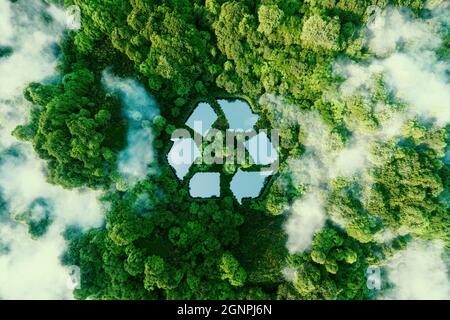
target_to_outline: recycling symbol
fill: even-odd
[[[242,200],[246,198],[257,198],[267,182],[268,178],[276,172],[279,161],[279,156],[277,150],[279,137],[276,130],[270,130],[270,139],[267,129],[256,128],[259,116],[253,113],[248,103],[242,99],[232,100],[219,99],[214,104],[199,102],[185,124],[184,128],[175,130],[171,139],[173,143],[166,158],[179,180],[189,179],[189,191],[191,196],[195,198],[203,198],[220,197],[222,188],[229,188],[238,202],[242,205]],[[226,187],[221,182],[221,175],[225,172],[233,176]]]

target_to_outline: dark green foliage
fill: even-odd
[[[385,166],[377,169],[374,173],[375,183],[372,189],[368,194],[368,211],[372,215],[380,218],[384,225],[388,225],[394,230],[402,227],[410,230],[411,234],[427,238],[431,236],[435,238],[448,239],[449,207],[443,203],[439,197],[444,190],[448,190],[448,180],[443,180],[447,177],[448,167],[436,159],[436,151],[421,145],[407,144],[402,146],[398,146],[393,150],[393,154]]]
[[[28,225],[28,231],[32,238],[38,238],[44,235],[52,221],[51,213],[52,209],[45,199],[39,198],[32,202],[28,209],[24,212],[14,217],[18,221],[22,221]]]
[[[332,75],[332,62],[342,54],[361,59],[364,53],[358,41],[362,24],[367,20],[366,9],[371,5],[409,5],[418,13],[425,1],[345,0],[270,1],[180,0],[71,0],[64,3],[79,5],[83,15],[81,31],[68,36],[63,46],[64,59],[60,66],[62,82],[54,84],[30,84],[25,91],[25,97],[39,107],[32,111],[30,124],[17,127],[14,133],[17,138],[32,142],[40,157],[49,161],[49,181],[68,187],[109,187],[114,180],[117,152],[123,147],[125,126],[120,116],[120,102],[103,91],[100,81],[102,71],[109,66],[119,75],[136,74],[158,101],[162,115],[155,118],[152,125],[157,153],[158,172],[130,189],[111,190],[106,197],[111,206],[106,215],[106,227],[82,233],[74,227],[67,230],[64,237],[71,243],[62,261],[80,266],[82,286],[74,292],[78,299],[365,299],[369,297],[365,275],[367,266],[381,261],[406,245],[409,236],[395,238],[391,245],[374,246],[374,234],[388,227],[396,230],[402,225],[410,226],[412,234],[427,238],[448,238],[448,207],[442,204],[442,194],[448,192],[449,170],[442,162],[442,144],[449,139],[443,132],[426,133],[430,128],[413,128],[398,145],[379,146],[378,155],[393,154],[370,174],[374,184],[370,191],[348,180],[336,180],[330,186],[327,210],[331,217],[347,221],[345,232],[329,224],[315,236],[311,249],[301,254],[289,255],[285,246],[284,213],[303,190],[288,179],[284,166],[259,200],[240,206],[227,194],[220,199],[196,200],[189,198],[187,182],[179,182],[167,164],[165,157],[171,132],[185,121],[195,102],[221,97],[243,97],[255,103],[265,93],[282,96],[296,108],[293,112],[316,110],[340,141],[350,139],[349,128],[356,123],[369,132],[379,127],[379,120],[359,97],[351,97],[339,106],[323,99],[324,93],[333,90],[336,80]],[[276,109],[253,103],[253,110],[261,113],[260,127],[278,128],[281,136],[280,156],[282,161],[302,154],[301,131],[297,122],[281,121]],[[391,102],[380,78],[377,99],[386,103]],[[287,266],[294,274],[293,282],[286,282],[281,271]],[[45,233],[45,224],[37,224],[33,230]],[[0,58],[10,53],[0,51]]]
[[[78,298],[94,297],[104,299],[150,299],[162,298],[175,299],[205,299],[209,298],[222,299],[234,299],[246,297],[267,297],[268,295],[260,288],[247,284],[247,273],[233,253],[239,244],[239,227],[245,219],[236,209],[233,202],[230,198],[212,201],[194,201],[184,192],[179,192],[179,197],[173,197],[177,182],[170,169],[166,168],[163,174],[141,183],[123,197],[110,193],[112,206],[107,215],[107,230],[94,230],[80,237],[73,231],[66,233],[71,235],[71,246],[64,259],[64,263],[80,265],[82,272],[82,288],[76,292]],[[137,207],[137,202],[144,194],[152,209],[143,210]],[[271,259],[281,259],[276,263],[281,263],[282,255]]]
[[[49,176],[50,181],[68,188],[83,186],[96,187],[107,185],[115,168],[116,152],[124,146],[125,123],[121,116],[120,103],[117,98],[106,94],[98,81],[100,76],[89,70],[82,57],[71,56],[71,52],[66,50],[67,54],[65,62],[61,67],[65,72],[61,82],[57,84],[46,84],[32,83],[24,90],[25,97],[40,108],[32,111],[31,122],[26,125],[21,125],[16,128],[13,133],[18,139],[31,141],[35,150],[42,159],[48,160]]]

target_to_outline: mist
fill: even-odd
[[[67,285],[68,269],[60,264],[60,257],[67,246],[61,234],[68,226],[77,226],[84,230],[94,227],[100,227],[103,223],[103,207],[98,198],[101,192],[81,189],[71,191],[47,183],[45,162],[38,158],[29,144],[20,143],[10,134],[17,125],[27,123],[32,106],[23,97],[23,90],[30,81],[53,81],[58,79],[60,75],[56,72],[57,58],[55,44],[61,41],[66,27],[65,12],[53,6],[49,6],[39,1],[18,1],[14,3],[4,0],[0,0],[0,45],[10,47],[13,54],[0,58],[0,195],[3,203],[0,222],[0,265],[0,299],[72,299],[72,289]],[[48,205],[52,222],[43,236],[33,240],[28,233],[26,224],[15,221],[16,216],[30,209],[33,203],[38,200],[45,201]],[[39,219],[39,212],[35,211],[30,219]],[[52,18],[46,21],[44,14]]]
[[[369,52],[367,58],[361,62],[337,59],[333,67],[335,75],[345,79],[335,92],[325,92],[323,99],[327,102],[345,104],[345,99],[355,96],[362,97],[366,107],[374,113],[379,121],[378,127],[368,129],[356,122],[346,121],[347,129],[351,131],[350,140],[344,141],[332,131],[316,111],[303,111],[280,98],[269,94],[260,98],[260,104],[270,109],[279,129],[300,126],[300,139],[305,151],[301,156],[289,157],[287,170],[295,186],[306,191],[287,211],[288,217],[284,227],[288,237],[286,245],[290,253],[300,253],[309,250],[314,235],[324,227],[327,218],[342,228],[346,227],[345,213],[341,218],[331,217],[326,207],[331,181],[340,177],[350,179],[368,188],[372,183],[369,172],[375,165],[381,165],[388,155],[380,157],[371,151],[377,144],[392,141],[398,141],[403,128],[408,121],[416,119],[434,128],[444,127],[450,123],[450,86],[448,80],[448,64],[439,58],[439,49],[443,44],[441,31],[449,27],[450,3],[436,1],[434,6],[428,6],[432,17],[428,19],[414,18],[411,12],[400,9],[388,8],[383,11],[377,10],[369,20],[364,31],[366,46]],[[397,259],[403,263],[391,261],[388,265],[389,279],[395,289],[383,297],[393,299],[434,298],[448,298],[448,279],[446,266],[442,259],[443,248],[433,244],[425,245],[415,242]],[[372,104],[373,89],[380,74],[396,105]],[[395,235],[387,230],[375,238],[381,241],[390,241]],[[406,273],[398,271],[397,266],[406,264]],[[293,278],[288,272],[287,279]]]
[[[446,300],[450,299],[450,282],[447,265],[444,263],[445,248],[442,242],[436,241],[430,242],[414,241],[405,249],[388,262],[385,268],[387,273],[387,280],[393,287],[380,294],[379,299],[419,300]]]
[[[117,93],[121,98],[123,106],[123,113],[128,122],[127,147],[119,153],[118,164],[118,169],[130,186],[137,181],[143,179],[153,171],[149,166],[154,159],[153,141],[154,137],[151,127],[151,124],[155,116],[159,115],[159,109],[155,101],[147,92],[144,86],[135,80],[131,79],[125,79],[113,76],[109,71],[104,71],[102,80],[107,90]]]

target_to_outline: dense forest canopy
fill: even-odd
[[[415,105],[416,101],[400,95],[412,88],[399,86],[394,67],[426,56],[439,77],[443,64],[448,68],[449,22],[450,8],[442,1],[400,0],[244,0],[65,0],[52,2],[65,7],[76,5],[81,9],[81,30],[67,31],[59,47],[58,80],[29,83],[22,94],[33,105],[28,122],[15,127],[13,134],[17,139],[31,143],[35,151],[47,164],[48,181],[68,189],[87,187],[102,191],[107,208],[104,227],[82,231],[74,225],[66,229],[64,236],[69,245],[62,259],[64,265],[78,265],[81,270],[81,286],[73,293],[79,299],[367,299],[384,295],[366,285],[368,266],[383,266],[411,243],[431,241],[441,244],[448,260],[450,216],[449,102],[435,98],[430,111]],[[215,101],[217,97],[245,98],[260,116],[257,127],[277,129],[280,135],[280,168],[257,200],[245,200],[241,206],[230,192],[217,199],[194,199],[189,196],[187,184],[177,179],[166,159],[172,131],[184,124],[198,101]],[[152,129],[155,157],[148,175],[128,185],[117,169],[118,153],[126,147],[130,124],[123,116],[123,97],[107,90],[102,82],[105,68],[121,79],[138,79],[156,100],[161,113],[148,124]],[[28,224],[30,233],[35,237],[43,236],[52,222],[51,214],[45,213],[38,222],[30,218],[30,209],[16,218]],[[434,43],[423,44],[404,30],[416,28],[421,32],[432,26]],[[377,41],[378,32],[397,32],[387,25],[396,19],[401,34],[385,40],[382,46]],[[228,184],[231,178],[230,168],[223,167],[220,184]],[[382,291],[387,295],[391,286],[384,272]],[[0,58],[11,54],[10,49],[0,47]],[[448,89],[448,75],[437,94]],[[42,198],[33,205],[48,206]]]

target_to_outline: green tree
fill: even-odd
[[[339,43],[340,23],[338,19],[334,18],[322,17],[317,15],[313,15],[306,20],[303,25],[302,30],[301,38],[303,46],[313,50],[319,52],[323,50],[328,51],[335,51],[339,50]]]
[[[245,270],[240,266],[238,261],[234,258],[232,254],[228,253],[224,253],[222,257],[220,263],[220,268],[222,272],[222,279],[229,281],[231,285],[240,287],[244,285],[247,277]]]

